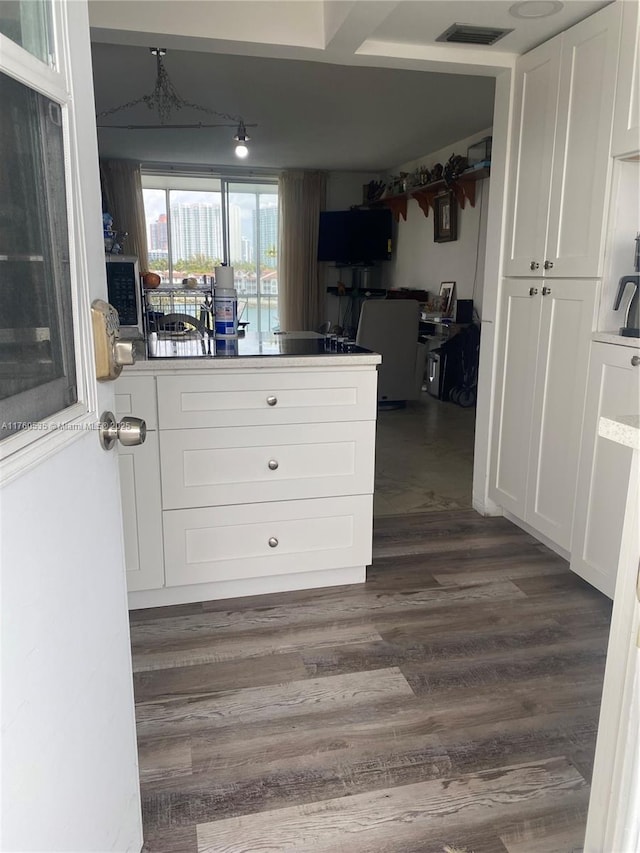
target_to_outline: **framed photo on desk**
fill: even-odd
[[[455,295],[455,282],[442,282],[440,286],[440,291],[439,293],[443,303],[442,309],[444,316],[451,316]]]

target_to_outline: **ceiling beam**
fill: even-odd
[[[358,2],[324,2],[326,51],[332,53],[347,55],[356,53],[363,43],[373,35],[379,26],[383,23],[399,4],[398,0],[358,0]]]

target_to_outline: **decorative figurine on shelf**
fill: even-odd
[[[468,162],[465,156],[452,154],[444,167],[442,176],[447,186],[450,186],[451,184],[467,167]]]
[[[119,232],[113,229],[113,217],[107,212],[103,212],[102,216],[103,222],[103,231],[105,251],[108,254],[120,254],[122,251],[122,243],[128,235],[128,232]]]
[[[102,216],[103,224],[103,230],[105,253],[112,253],[113,246],[115,241],[115,233],[113,229],[113,217],[107,212],[103,212]]]

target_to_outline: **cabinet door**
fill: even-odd
[[[532,430],[525,521],[565,550],[570,549],[580,438],[586,388],[590,340],[595,318],[597,289],[596,281],[553,281],[545,288],[548,292],[543,294],[532,419]]]
[[[634,364],[632,360],[640,357],[640,349],[594,342],[592,348],[580,454],[570,568],[602,592],[613,598],[632,451],[628,448],[598,436],[598,423],[601,416],[614,416],[624,414],[640,414],[640,363]]]
[[[530,444],[533,396],[536,366],[536,355],[540,322],[541,296],[539,290],[540,282],[535,280],[509,279],[504,282],[501,299],[496,406],[492,450],[492,468],[493,500],[519,517],[524,518],[527,482],[528,449]]]
[[[597,277],[601,275],[601,267],[607,193],[610,176],[609,151],[615,87],[621,11],[618,4],[613,4],[566,31],[563,36],[558,105],[545,262],[545,276],[564,277]]]
[[[508,220],[511,224],[505,259],[505,274],[512,276],[542,275],[548,215],[561,49],[561,37],[556,37],[518,60],[516,71],[516,100],[514,110],[514,139],[512,144],[509,188]]]
[[[118,455],[122,504],[125,557],[128,591],[134,591],[161,588],[164,584],[164,577],[158,433],[148,432],[144,444],[130,448],[119,445]]]
[[[636,2],[623,2],[622,26],[613,130],[612,149],[612,157],[640,152],[640,4]]]

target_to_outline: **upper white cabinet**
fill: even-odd
[[[594,323],[597,289],[596,281],[511,279],[504,282],[501,308],[502,332],[499,356],[498,393],[492,457],[492,499],[566,551],[570,547],[582,415],[587,373],[590,334]]]
[[[640,152],[640,4],[635,0],[627,0],[622,5],[622,28],[614,118],[611,152],[614,157]]]
[[[510,227],[506,245],[505,274],[509,276],[598,277],[601,273],[603,231],[609,171],[609,152],[616,78],[621,11],[619,4],[613,4],[522,57],[517,66],[508,216]]]

